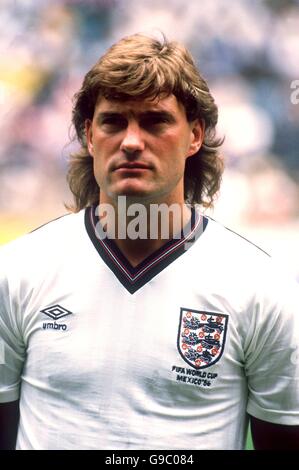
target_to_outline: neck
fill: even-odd
[[[108,205],[103,204],[99,206],[100,210],[98,214],[102,225],[109,238],[114,239],[115,243],[125,256],[132,266],[136,266],[151,254],[157,250],[169,240],[180,236],[181,232],[190,220],[191,212],[185,203],[167,204],[143,204],[131,203],[124,197],[120,197],[116,204]]]

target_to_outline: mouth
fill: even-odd
[[[127,162],[117,166],[114,170],[114,171],[133,172],[137,172],[141,171],[150,170],[151,168],[150,166],[142,163],[136,162]]]

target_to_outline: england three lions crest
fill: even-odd
[[[178,336],[178,348],[181,355],[186,362],[191,366],[197,369],[202,369],[214,365],[221,357],[224,349],[228,322],[228,315],[220,313],[215,313],[203,311],[199,311],[185,308],[181,308],[180,322]]]

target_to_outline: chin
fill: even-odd
[[[151,197],[151,192],[148,191],[143,188],[139,187],[136,185],[132,185],[128,184],[128,185],[113,192],[113,195],[117,197],[120,196],[133,197],[142,198]]]
[[[117,193],[113,193],[112,197],[115,201],[116,200],[120,197],[125,197],[126,199],[126,206],[136,203],[147,205],[156,201],[153,195],[144,191],[130,190],[132,191],[126,190],[128,191],[122,191]]]

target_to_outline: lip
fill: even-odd
[[[114,171],[133,171],[150,170],[150,166],[142,163],[134,162],[128,162],[130,163],[125,163],[116,167]]]

